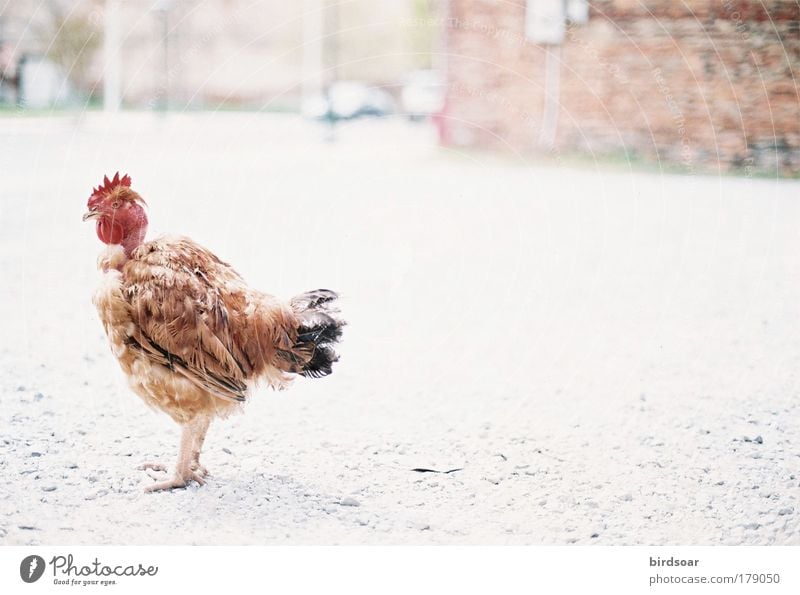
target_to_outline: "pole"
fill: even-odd
[[[323,57],[323,49],[322,45],[324,10],[320,0],[304,0],[303,29],[302,78],[302,94],[304,101],[318,96],[322,93]]]
[[[106,0],[104,14],[103,68],[103,103],[104,111],[108,113],[114,113],[118,111],[121,104],[121,75],[120,54],[121,38],[119,12],[119,0]]]
[[[165,112],[169,107],[169,22],[169,13],[167,8],[160,13],[161,15],[163,55],[162,104],[162,108]]]
[[[549,151],[553,149],[555,145],[560,104],[560,80],[561,58],[561,44],[548,45],[545,48],[545,68],[544,103],[541,129],[539,139],[540,147]]]

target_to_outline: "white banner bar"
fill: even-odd
[[[97,593],[130,594],[178,592],[189,588],[202,588],[202,593],[268,593],[373,594],[468,593],[504,594],[565,593],[663,594],[678,593],[737,593],[800,594],[799,547],[394,547],[0,547],[0,593]]]

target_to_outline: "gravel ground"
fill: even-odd
[[[800,437],[798,400],[800,271],[800,186],[799,182],[653,174],[546,166],[437,149],[427,129],[388,121],[344,126],[336,143],[325,143],[316,127],[292,117],[219,114],[158,117],[132,114],[116,118],[0,118],[0,269],[2,273],[0,363],[0,544],[478,543],[483,544],[800,544]],[[175,461],[179,428],[131,394],[109,350],[91,302],[99,242],[80,218],[91,186],[118,169],[128,172],[151,206],[151,232],[186,233],[234,264],[252,285],[284,297],[319,286],[339,289],[349,323],[335,375],[319,381],[298,380],[288,392],[255,394],[243,415],[211,425],[204,458],[213,475],[206,486],[147,496],[141,490],[154,479],[134,467],[143,460]]]

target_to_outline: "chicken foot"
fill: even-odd
[[[205,480],[196,470],[199,465],[199,447],[209,424],[204,422],[205,430],[198,434],[198,429],[202,429],[202,426],[198,427],[198,422],[194,421],[183,425],[175,474],[171,479],[155,483],[145,488],[145,493],[186,487],[190,481],[194,481],[201,486],[205,484]],[[203,437],[198,441],[199,434]]]

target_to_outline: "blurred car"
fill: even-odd
[[[361,81],[338,81],[329,87],[326,94],[311,97],[303,101],[302,110],[303,115],[309,118],[318,119],[348,120],[368,116],[375,116],[380,117],[393,113],[394,109],[394,100],[388,92],[378,87],[371,87]]]
[[[404,113],[412,120],[420,120],[442,111],[445,99],[445,83],[441,74],[433,70],[419,70],[409,74],[401,93],[401,104]]]

